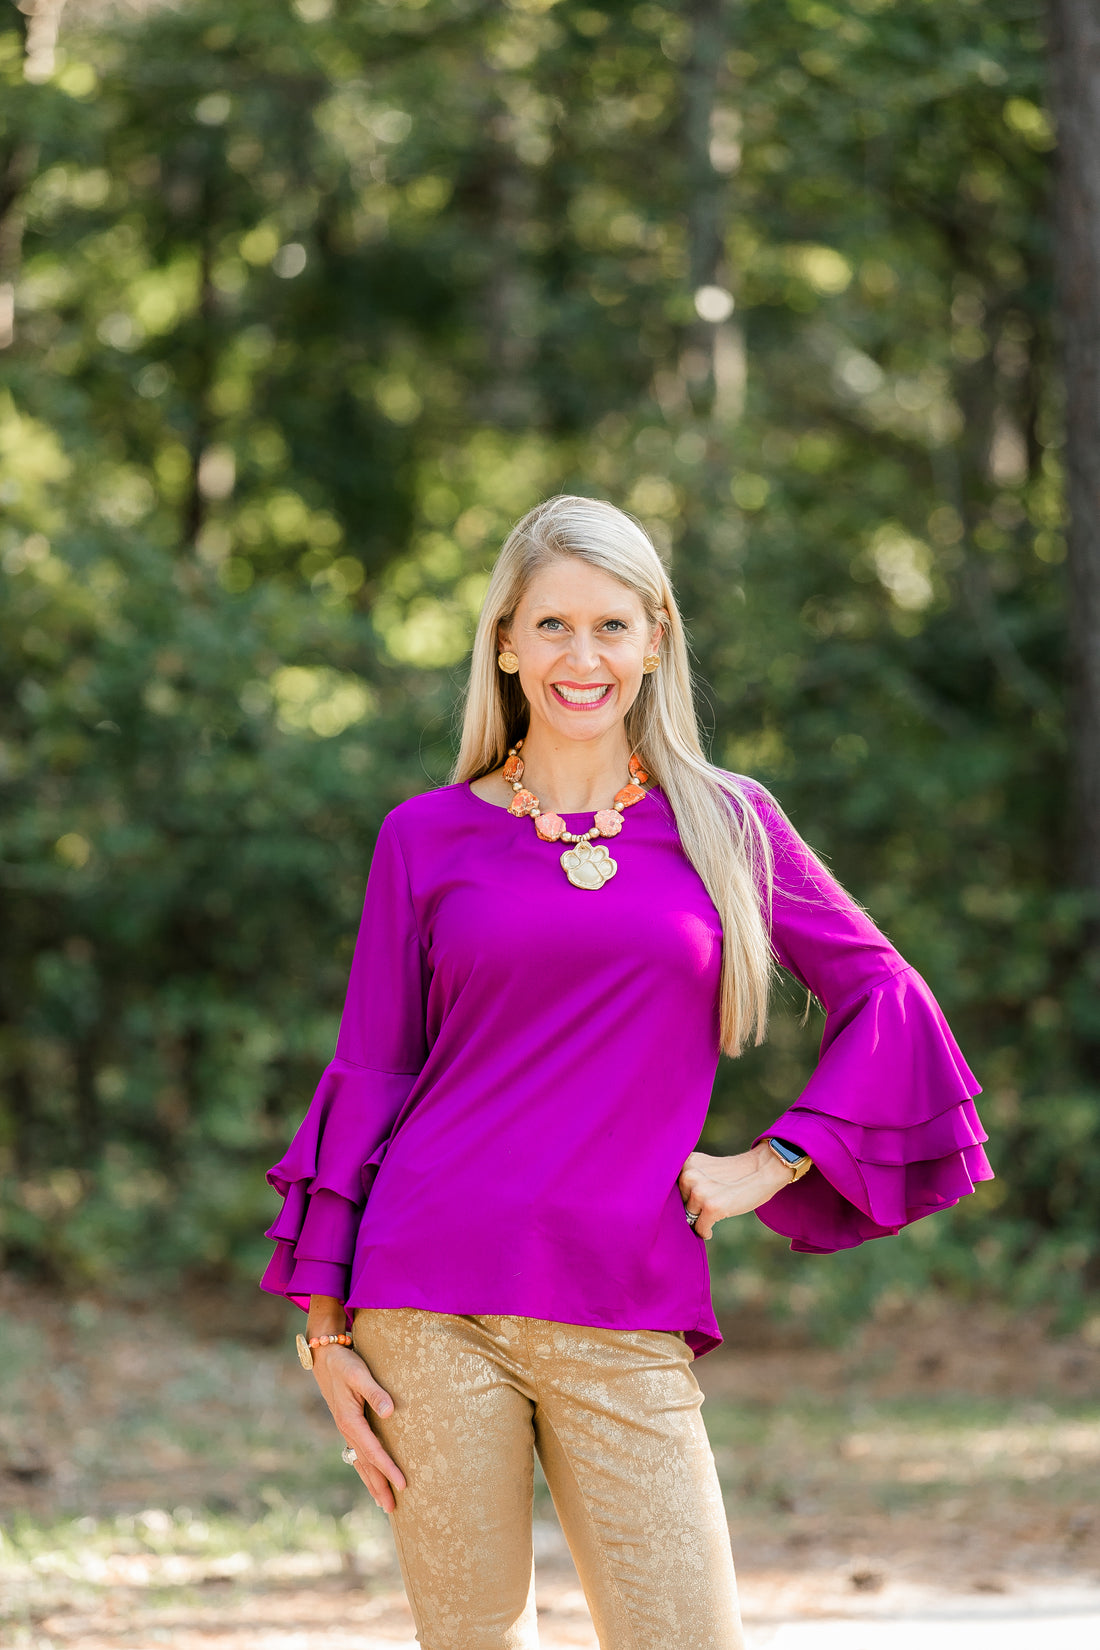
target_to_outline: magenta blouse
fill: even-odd
[[[718,914],[681,845],[671,807],[658,788],[629,812],[613,849],[619,873],[596,892],[574,888],[529,819],[517,819],[459,783],[405,801],[384,819],[371,867],[336,1050],[287,1153],[267,1176],[285,1202],[268,1234],[277,1244],[261,1286],[304,1306],[318,1293],[357,1307],[415,1307],[451,1314],[506,1314],[617,1328],[682,1331],[697,1357],[721,1342],[711,1302],[706,1242],[688,1225],[676,1181],[700,1138],[719,1056],[718,992],[722,936]],[[772,944],[778,962],[813,992],[827,1012],[819,1064],[804,1090],[768,1130],[809,1151],[817,1167],[757,1211],[795,1249],[822,1252],[853,1246],[952,1204],[991,1174],[972,1097],[981,1092],[926,984],[830,876],[762,788],[743,780],[775,852]],[[565,816],[570,830],[587,829],[591,816]]]

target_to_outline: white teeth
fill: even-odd
[[[592,688],[580,689],[565,686],[561,684],[554,684],[556,691],[569,702],[578,704],[593,703],[603,697],[608,689],[608,684],[601,684]]]

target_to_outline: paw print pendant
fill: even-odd
[[[612,859],[605,845],[582,841],[561,856],[561,863],[571,884],[577,888],[590,889],[599,889],[617,873],[617,862]]]

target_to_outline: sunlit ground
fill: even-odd
[[[278,1345],[224,1339],[228,1326],[190,1302],[178,1319],[84,1302],[47,1309],[9,1290],[0,1327],[0,1468],[0,1592],[5,1643],[43,1650],[139,1650],[155,1644],[277,1650],[411,1642],[412,1634],[386,1524],[343,1464],[327,1415],[286,1340]],[[761,1326],[731,1325],[727,1348],[699,1362],[707,1422],[725,1490],[751,1643],[787,1644],[774,1633],[823,1617],[863,1618],[1010,1603],[1021,1592],[1056,1599],[1063,1614],[1078,1599],[1100,1599],[1100,1350],[1085,1338],[1048,1340],[1026,1326],[930,1312],[874,1325],[837,1350],[762,1344]],[[535,1514],[543,1640],[547,1646],[594,1644],[584,1602],[542,1484]]]

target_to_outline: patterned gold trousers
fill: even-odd
[[[421,1650],[538,1650],[532,1548],[534,1452],[539,1459],[588,1601],[602,1650],[744,1650],[733,1565],[719,1482],[699,1409],[703,1398],[691,1366],[694,1357],[679,1332],[615,1330],[509,1316],[459,1316],[406,1309],[359,1309],[354,1318],[354,1345],[396,1406],[386,1421],[371,1414],[372,1425],[408,1480],[390,1520]]]

